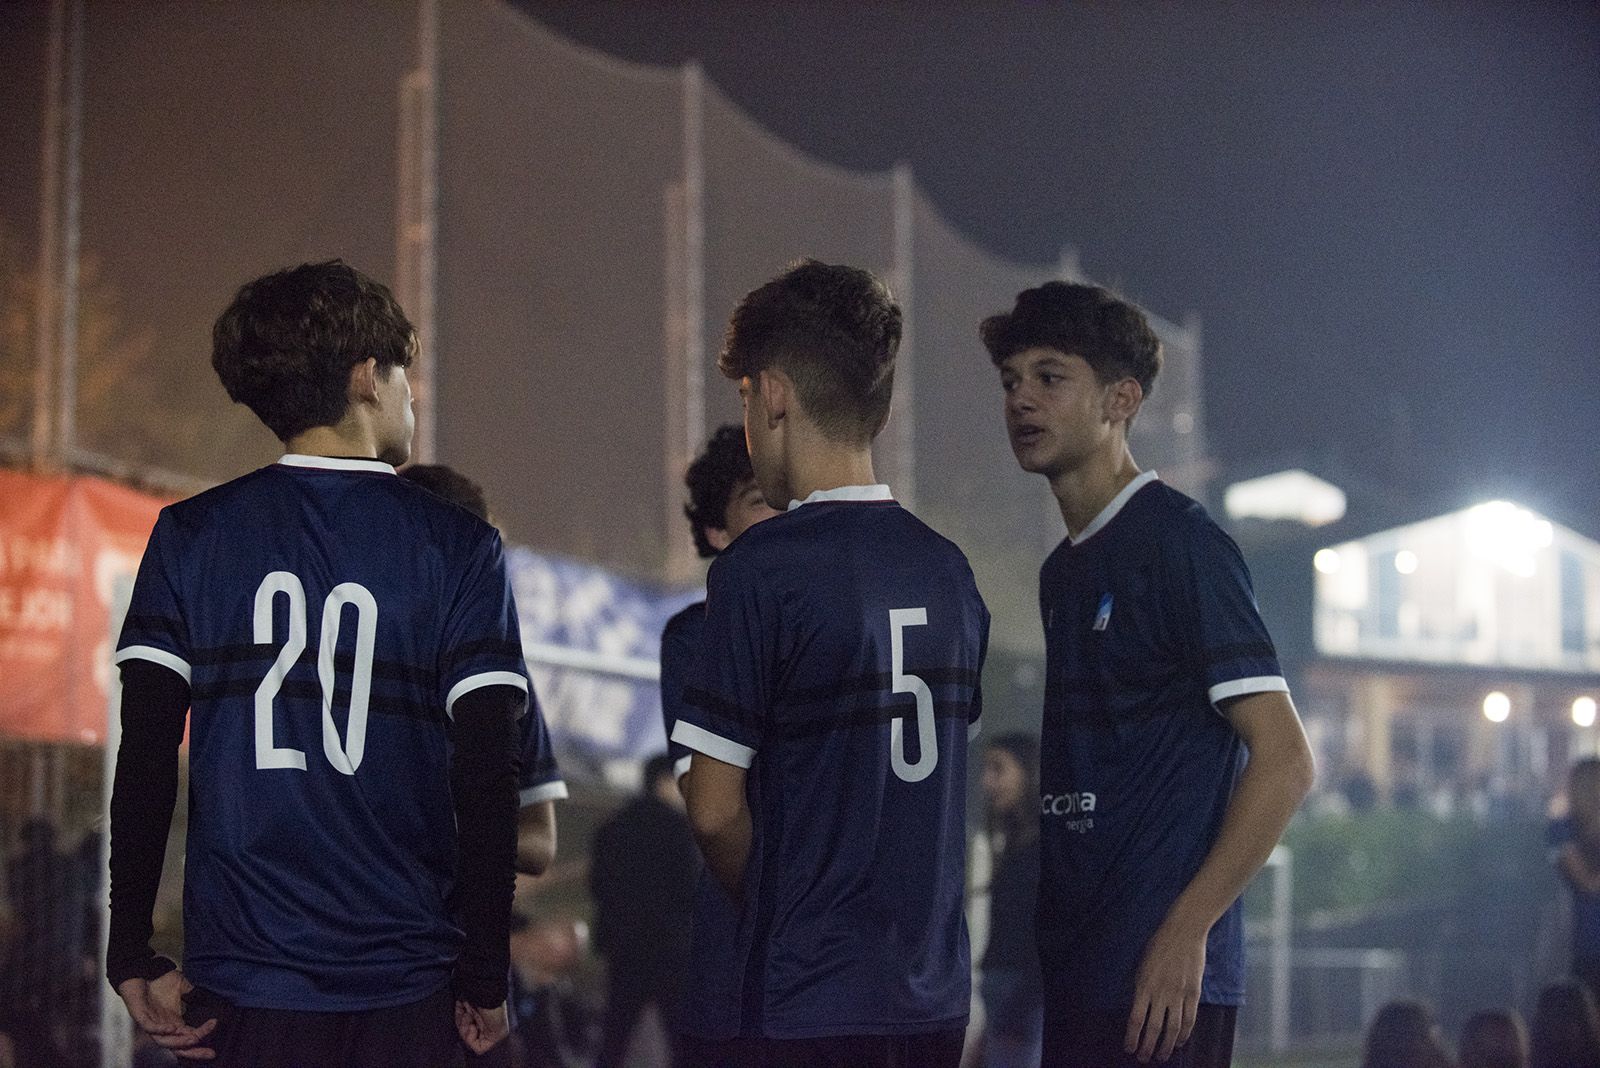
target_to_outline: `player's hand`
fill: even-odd
[[[455,1008],[456,1025],[462,1041],[474,1054],[483,1055],[509,1034],[509,1018],[505,1003],[488,1010],[458,999]]]
[[[1133,1005],[1126,1031],[1124,1049],[1145,1064],[1153,1057],[1163,1062],[1169,1059],[1173,1051],[1188,1040],[1196,1021],[1206,956],[1207,929],[1196,930],[1172,913],[1149,942],[1137,975]]]
[[[216,1029],[217,1021],[214,1017],[197,1028],[184,1023],[182,998],[194,988],[179,970],[173,970],[152,981],[137,978],[126,980],[116,988],[134,1021],[159,1045],[174,1052],[179,1058],[195,1060],[215,1059],[215,1050],[200,1044]]]

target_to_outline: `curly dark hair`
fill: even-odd
[[[1101,382],[1107,384],[1129,377],[1138,382],[1145,397],[1149,396],[1162,362],[1161,345],[1142,310],[1102,287],[1054,281],[1019,293],[1013,311],[984,318],[978,332],[996,367],[1017,353],[1032,348],[1048,348],[1084,358]]]
[[[488,521],[488,507],[485,492],[479,484],[447,465],[414,464],[401,471],[401,476],[419,485],[441,498],[467,510],[483,520]]]
[[[743,428],[729,424],[718,427],[700,454],[690,465],[684,479],[691,498],[684,508],[699,555],[703,558],[713,558],[719,551],[709,541],[706,534],[708,528],[724,529],[727,525],[727,507],[736,488],[754,477]]]
[[[391,367],[409,365],[414,353],[415,331],[388,288],[338,259],[281,270],[244,284],[214,325],[212,364],[231,400],[247,405],[282,442],[314,427],[335,425],[343,418],[348,407],[349,369],[370,356],[387,375]]]
[[[807,259],[745,296],[731,316],[718,362],[720,373],[735,381],[775,366],[793,378],[801,405],[826,437],[836,441],[866,445],[878,434],[888,417],[892,395],[894,362],[902,334],[902,312],[885,285],[867,270]]]

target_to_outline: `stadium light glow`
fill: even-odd
[[[1575,699],[1571,707],[1571,719],[1576,726],[1585,728],[1593,726],[1596,720],[1597,712],[1597,704],[1595,698],[1585,695]]]
[[[1401,550],[1394,556],[1394,564],[1396,571],[1403,575],[1410,575],[1416,572],[1419,562],[1417,554],[1409,550]]]
[[[1554,540],[1554,528],[1550,522],[1528,510],[1506,501],[1492,501],[1469,508],[1465,514],[1465,534],[1469,550],[1478,558],[1495,564],[1520,577],[1532,577],[1536,572],[1536,558],[1540,551],[1551,546]]]
[[[1316,552],[1312,561],[1317,572],[1324,574],[1335,574],[1340,570],[1341,560],[1338,552],[1330,548],[1325,548]]]
[[[1498,691],[1493,691],[1485,696],[1483,703],[1483,715],[1490,721],[1496,723],[1505,722],[1509,717],[1511,709],[1511,703],[1509,698],[1505,693]]]
[[[1315,528],[1343,518],[1346,508],[1346,496],[1340,488],[1303,470],[1293,469],[1235,483],[1229,486],[1224,493],[1224,508],[1231,519],[1290,520]]]

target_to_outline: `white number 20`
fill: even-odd
[[[325,756],[337,771],[353,776],[362,762],[367,724],[378,609],[371,592],[359,584],[348,582],[336,586],[324,600],[318,652],[318,671],[322,700],[322,731]],[[292,573],[278,570],[267,575],[255,594],[253,641],[259,645],[273,642],[274,602],[280,593],[289,599],[288,633],[273,665],[255,692],[255,748],[257,769],[307,768],[304,751],[274,745],[272,703],[307,643],[306,597],[302,582]],[[357,631],[346,740],[341,740],[331,711],[336,686],[335,656],[343,611],[348,604],[355,607]]]
[[[936,768],[938,757],[932,692],[922,678],[904,672],[904,628],[927,625],[926,608],[889,609],[892,665],[892,693],[912,693],[915,698],[919,758],[914,764],[907,761],[905,755],[904,716],[891,719],[891,767],[897,777],[904,781],[913,783],[925,779]]]

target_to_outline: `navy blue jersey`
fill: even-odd
[[[1065,540],[1043,564],[1039,588],[1048,655],[1041,755],[1041,871],[1039,944],[1048,990],[1086,1008],[1125,1011],[1131,1006],[1135,979],[1146,945],[1208,854],[1220,830],[1243,759],[1243,744],[1216,704],[1242,694],[1287,689],[1253,596],[1248,571],[1236,546],[1195,501],[1155,480],[1151,471],[1132,482],[1078,538]],[[1244,974],[1241,909],[1237,901],[1210,931],[1201,1001],[1226,1005],[1242,1002]]]
[[[929,1032],[963,1026],[968,1011],[970,958],[963,911],[967,748],[981,711],[979,683],[989,619],[962,552],[889,499],[886,487],[851,487],[823,493],[745,532],[711,567],[701,657],[673,737],[698,752],[746,768],[754,839],[732,945],[718,944],[717,916],[733,905],[707,875],[701,887],[683,1029],[712,1039],[743,1035],[781,1038]]]
[[[668,752],[673,761],[675,774],[680,777],[687,771],[692,751],[689,747],[671,739],[675,725],[682,715],[683,696],[690,674],[698,660],[704,628],[705,602],[699,601],[687,606],[668,620],[663,631],[660,656],[660,689],[663,720],[668,743]]]
[[[379,462],[288,456],[273,465],[162,510],[140,567],[116,660],[144,659],[171,668],[191,683],[190,798],[184,883],[185,971],[193,981],[245,1007],[353,1012],[418,1001],[446,984],[463,939],[447,908],[455,871],[455,821],[448,771],[447,715],[461,695],[491,684],[528,689],[515,611],[497,531],[468,512],[442,501]]]
[[[544,721],[534,690],[530,685],[527,712],[518,723],[521,741],[518,782],[519,806],[523,808],[545,801],[564,799],[569,795],[555,756],[547,726]]]

